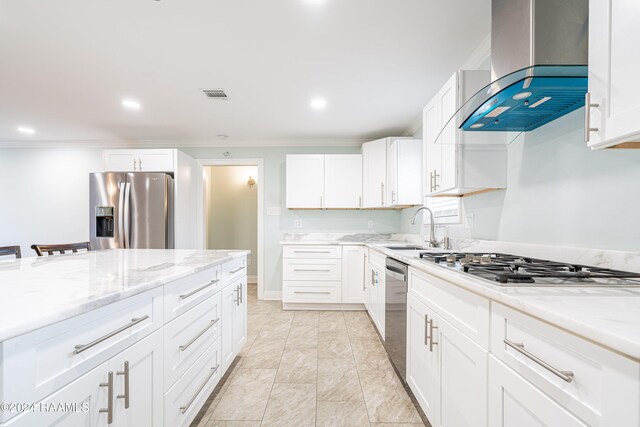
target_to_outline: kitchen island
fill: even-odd
[[[58,424],[90,426],[125,425],[189,425],[205,401],[246,341],[246,251],[160,250],[112,250],[43,258],[29,258],[0,262],[0,403],[0,426],[25,426]]]

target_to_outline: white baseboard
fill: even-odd
[[[263,294],[263,299],[266,300],[282,300],[282,292],[280,291],[264,291]]]
[[[257,276],[255,275],[249,275],[248,274],[247,279],[248,284],[257,284]]]

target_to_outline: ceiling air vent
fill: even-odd
[[[223,89],[201,89],[202,93],[207,97],[213,99],[224,100],[228,100],[229,98],[228,96]]]

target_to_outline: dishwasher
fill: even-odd
[[[407,314],[408,270],[408,265],[391,258],[387,257],[386,261],[385,276],[385,340],[384,345],[391,360],[402,379],[406,383],[406,352]]]

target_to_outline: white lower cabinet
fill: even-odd
[[[369,268],[371,272],[371,285],[368,292],[369,296],[368,312],[382,339],[384,340],[385,334],[385,303],[386,299],[385,272],[386,256],[379,252],[370,249],[369,254]]]
[[[573,416],[567,411],[492,355],[489,355],[489,425],[493,427],[538,427],[542,426],[557,427],[585,427],[586,425]],[[614,427],[623,424],[609,424]]]
[[[342,250],[342,303],[347,303],[360,304],[364,303],[364,274],[365,266],[364,264],[365,258],[364,254],[365,250],[365,246],[344,246]]]
[[[224,372],[228,368],[235,358],[247,339],[246,306],[246,277],[232,283],[223,288],[222,293],[221,314],[222,312],[221,329],[222,340],[221,347],[222,367]]]
[[[224,264],[66,320],[0,343],[0,402],[30,402],[36,405],[33,411],[8,410],[0,412],[0,426],[155,427],[189,426],[226,370],[247,340],[246,259],[234,258]],[[220,289],[215,285],[222,279]],[[219,280],[221,268],[224,274]]]
[[[410,295],[408,299],[408,329],[409,347],[407,355],[407,380],[422,408],[433,426],[487,426],[487,351],[480,347],[443,319],[419,299]]]

